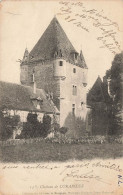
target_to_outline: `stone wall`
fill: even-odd
[[[46,61],[45,63],[41,63],[41,62],[30,64],[28,65],[21,65],[21,75],[23,75],[23,77],[21,77],[21,83],[30,86],[32,86],[32,75],[34,71],[35,83],[36,81],[36,87],[40,89],[44,89],[46,93],[52,92],[53,94],[53,101],[59,110],[60,106],[59,101],[60,89],[60,85],[59,80],[54,77],[54,65],[53,61]],[[23,70],[23,66],[25,67],[28,66],[28,70],[27,68],[28,74],[27,73],[27,72]],[[25,78],[25,81],[22,80],[22,78]]]
[[[31,64],[28,65],[28,78],[24,79],[26,80],[26,85],[32,85],[31,80],[31,76],[33,72],[34,71],[36,86],[37,84],[37,88],[41,88],[45,90],[48,94],[48,92],[52,92],[53,94],[53,101],[57,107],[60,111],[60,126],[67,126],[71,131],[72,133],[71,127],[75,132],[77,128],[81,131],[81,132],[86,129],[86,116],[87,112],[86,105],[86,88],[83,84],[83,79],[85,82],[87,75],[87,69],[84,69],[78,66],[72,64],[62,59],[58,59],[55,61],[47,61],[43,63],[40,62]],[[75,104],[75,114],[76,120],[77,122],[79,119],[79,124],[78,126],[76,122],[69,117],[72,115],[72,105]],[[77,90],[77,94],[73,96],[73,85],[76,86]],[[60,60],[64,61],[63,62],[63,67],[59,68],[58,65]],[[61,75],[63,71],[59,71],[63,68],[64,75]],[[27,73],[25,73],[25,77],[27,77]],[[21,67],[21,71],[23,71],[22,66]],[[57,67],[57,70],[53,69]],[[55,70],[55,75],[54,73]]]

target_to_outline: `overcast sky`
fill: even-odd
[[[20,83],[20,67],[17,61],[18,59],[22,59],[25,48],[27,47],[30,52],[44,31],[47,27],[54,16],[55,15],[72,43],[78,52],[82,49],[85,60],[88,67],[88,87],[91,87],[98,75],[104,76],[106,70],[110,68],[114,55],[109,49],[105,47],[101,48],[102,44],[101,40],[96,39],[101,36],[101,32],[99,28],[92,25],[95,21],[88,19],[91,16],[89,14],[87,18],[76,18],[83,23],[80,23],[90,31],[88,32],[83,29],[78,27],[67,19],[65,20],[66,15],[60,15],[57,13],[63,13],[64,4],[58,4],[60,3],[57,1],[5,1],[1,3],[0,16],[0,43],[1,41],[0,50],[0,80],[11,82]],[[110,30],[116,32],[115,36],[116,40],[120,46],[122,50],[123,42],[123,1],[83,1],[83,7],[72,6],[71,9],[74,12],[68,17],[73,17],[76,13],[80,14],[84,6],[86,11],[85,14],[87,17],[87,10],[96,9],[95,13],[101,13],[107,18],[112,21],[114,21],[115,25],[110,24],[109,27],[105,26],[105,30]],[[100,17],[95,17],[95,14],[93,12],[93,16],[104,24],[106,22]],[[109,43],[107,39],[107,44],[114,43],[110,36]],[[117,48],[113,49],[118,53],[121,51]]]

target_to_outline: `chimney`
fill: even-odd
[[[36,82],[33,82],[33,93],[37,94],[36,93]]]

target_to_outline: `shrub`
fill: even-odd
[[[42,137],[46,137],[51,128],[51,117],[47,115],[44,115],[43,119],[43,123],[39,122],[37,119],[37,114],[35,114],[29,113],[27,118],[28,118],[26,123],[23,124],[23,130],[20,136],[17,137],[21,139],[23,138],[27,138],[25,139],[29,138]]]
[[[61,126],[57,123],[54,123],[53,126],[54,131],[57,132],[59,131],[60,127]]]
[[[38,119],[37,121],[37,114],[28,113],[27,119],[27,123],[28,122],[32,124],[37,123]]]
[[[64,137],[59,137],[61,136],[57,133],[54,138],[47,138],[47,141],[59,143],[74,144],[95,144],[93,143],[97,144],[101,144],[106,142],[106,138],[103,136],[84,136],[79,138],[79,139]]]
[[[68,128],[66,127],[61,127],[59,130],[60,133],[65,135],[68,130]]]
[[[47,136],[48,133],[51,129],[51,117],[50,116],[45,114],[43,117],[43,127],[42,125],[43,128],[44,136]]]
[[[20,116],[16,115],[12,116],[4,116],[1,110],[0,115],[0,139],[2,140],[6,140],[11,138],[13,134],[13,129],[16,128],[16,127],[18,124],[20,120]]]

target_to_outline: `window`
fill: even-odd
[[[73,68],[73,73],[76,73],[76,68]]]
[[[84,102],[81,102],[81,106],[83,106]]]
[[[73,84],[72,94],[74,95],[74,86]]]
[[[77,95],[77,86],[75,86],[74,92],[75,90],[75,95]]]
[[[72,114],[75,115],[75,104],[72,104]]]
[[[73,85],[72,93],[73,95],[77,95],[77,86],[75,86]]]
[[[31,82],[34,82],[34,74],[35,73],[31,74]]]
[[[63,66],[63,61],[59,61],[59,66]]]

